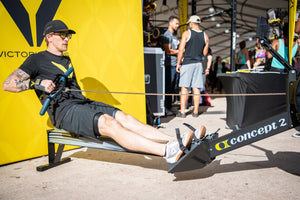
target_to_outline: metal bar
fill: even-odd
[[[274,57],[289,71],[293,69],[289,64],[278,52],[274,50],[271,46],[266,40],[267,39],[260,39],[259,42],[263,47],[271,53],[273,57]]]
[[[232,0],[231,3],[232,8],[231,19],[231,48],[230,67],[231,71],[236,71],[235,59],[236,45],[236,15],[237,9],[236,0]]]
[[[51,143],[50,144],[49,137],[49,131],[47,131],[47,135],[48,147],[48,162],[50,163],[54,163],[55,161],[55,144]]]
[[[65,145],[63,144],[59,144],[55,157],[54,163],[55,161],[55,163],[60,161],[61,159],[61,158],[63,151]]]
[[[196,1],[194,0],[192,0],[191,7],[192,5],[192,15],[196,15],[196,6],[197,8]]]
[[[107,91],[99,91],[85,90],[73,89],[69,89],[65,91],[82,92],[96,93],[111,94],[125,94],[136,95],[155,96],[180,96],[184,94],[172,93],[174,94],[164,93],[147,93],[129,92],[125,92]],[[244,94],[187,94],[184,96],[205,96],[218,97],[237,96],[282,96],[287,94],[285,93],[246,93]]]

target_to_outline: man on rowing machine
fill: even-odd
[[[92,136],[98,138],[102,135],[113,138],[120,146],[132,151],[141,152],[162,156],[171,164],[177,162],[183,154],[183,150],[180,147],[179,141],[168,135],[148,125],[142,123],[133,117],[116,108],[101,102],[97,102],[86,98],[79,92],[80,88],[76,79],[74,71],[67,77],[66,87],[78,91],[71,91],[63,92],[56,96],[51,105],[47,109],[51,121],[55,127],[79,134]],[[29,56],[20,67],[11,73],[6,79],[3,84],[3,91],[20,92],[30,89],[34,89],[42,104],[45,102],[45,97],[56,90],[56,80],[59,75],[63,76],[66,71],[72,66],[70,58],[64,54],[68,47],[68,43],[75,31],[68,28],[65,23],[59,20],[55,20],[47,23],[43,32],[47,46],[47,50]],[[190,131],[182,136],[182,142],[185,147],[188,148],[194,136],[200,139],[205,136],[206,128],[202,126],[194,132]]]

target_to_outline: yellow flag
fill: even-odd
[[[295,20],[297,9],[297,0],[289,0],[289,63],[291,66],[292,62],[292,56],[293,42],[295,27]]]

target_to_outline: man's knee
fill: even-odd
[[[122,112],[118,112],[116,115],[116,120],[122,123],[131,122],[136,120],[136,118],[135,118],[131,115],[125,113],[121,111]]]
[[[102,114],[98,121],[98,128],[101,135],[112,136],[110,135],[116,133],[116,130],[120,129],[122,125],[115,119],[112,117],[106,114]]]
[[[196,94],[200,94],[200,89],[198,88],[193,88],[193,93]]]
[[[184,93],[188,92],[188,88],[186,87],[181,87],[181,92],[186,92]]]

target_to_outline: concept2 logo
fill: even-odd
[[[279,122],[274,121],[267,124],[256,129],[251,130],[245,133],[241,133],[241,134],[227,139],[220,142],[215,145],[215,149],[218,151],[221,151],[230,148],[235,145],[243,145],[243,143],[251,141],[255,141],[255,138],[262,137],[260,136],[266,135],[280,128],[287,127],[288,125],[287,120],[284,118],[282,118],[277,121]]]
[[[31,28],[30,24],[29,15],[25,8],[21,2],[20,0],[1,0],[2,3],[21,32],[29,45],[32,47],[33,45],[33,40]],[[44,37],[43,36],[43,30],[46,23],[52,20],[61,2],[61,0],[43,0],[36,14],[36,34],[37,42],[36,40],[37,47],[40,47]]]

